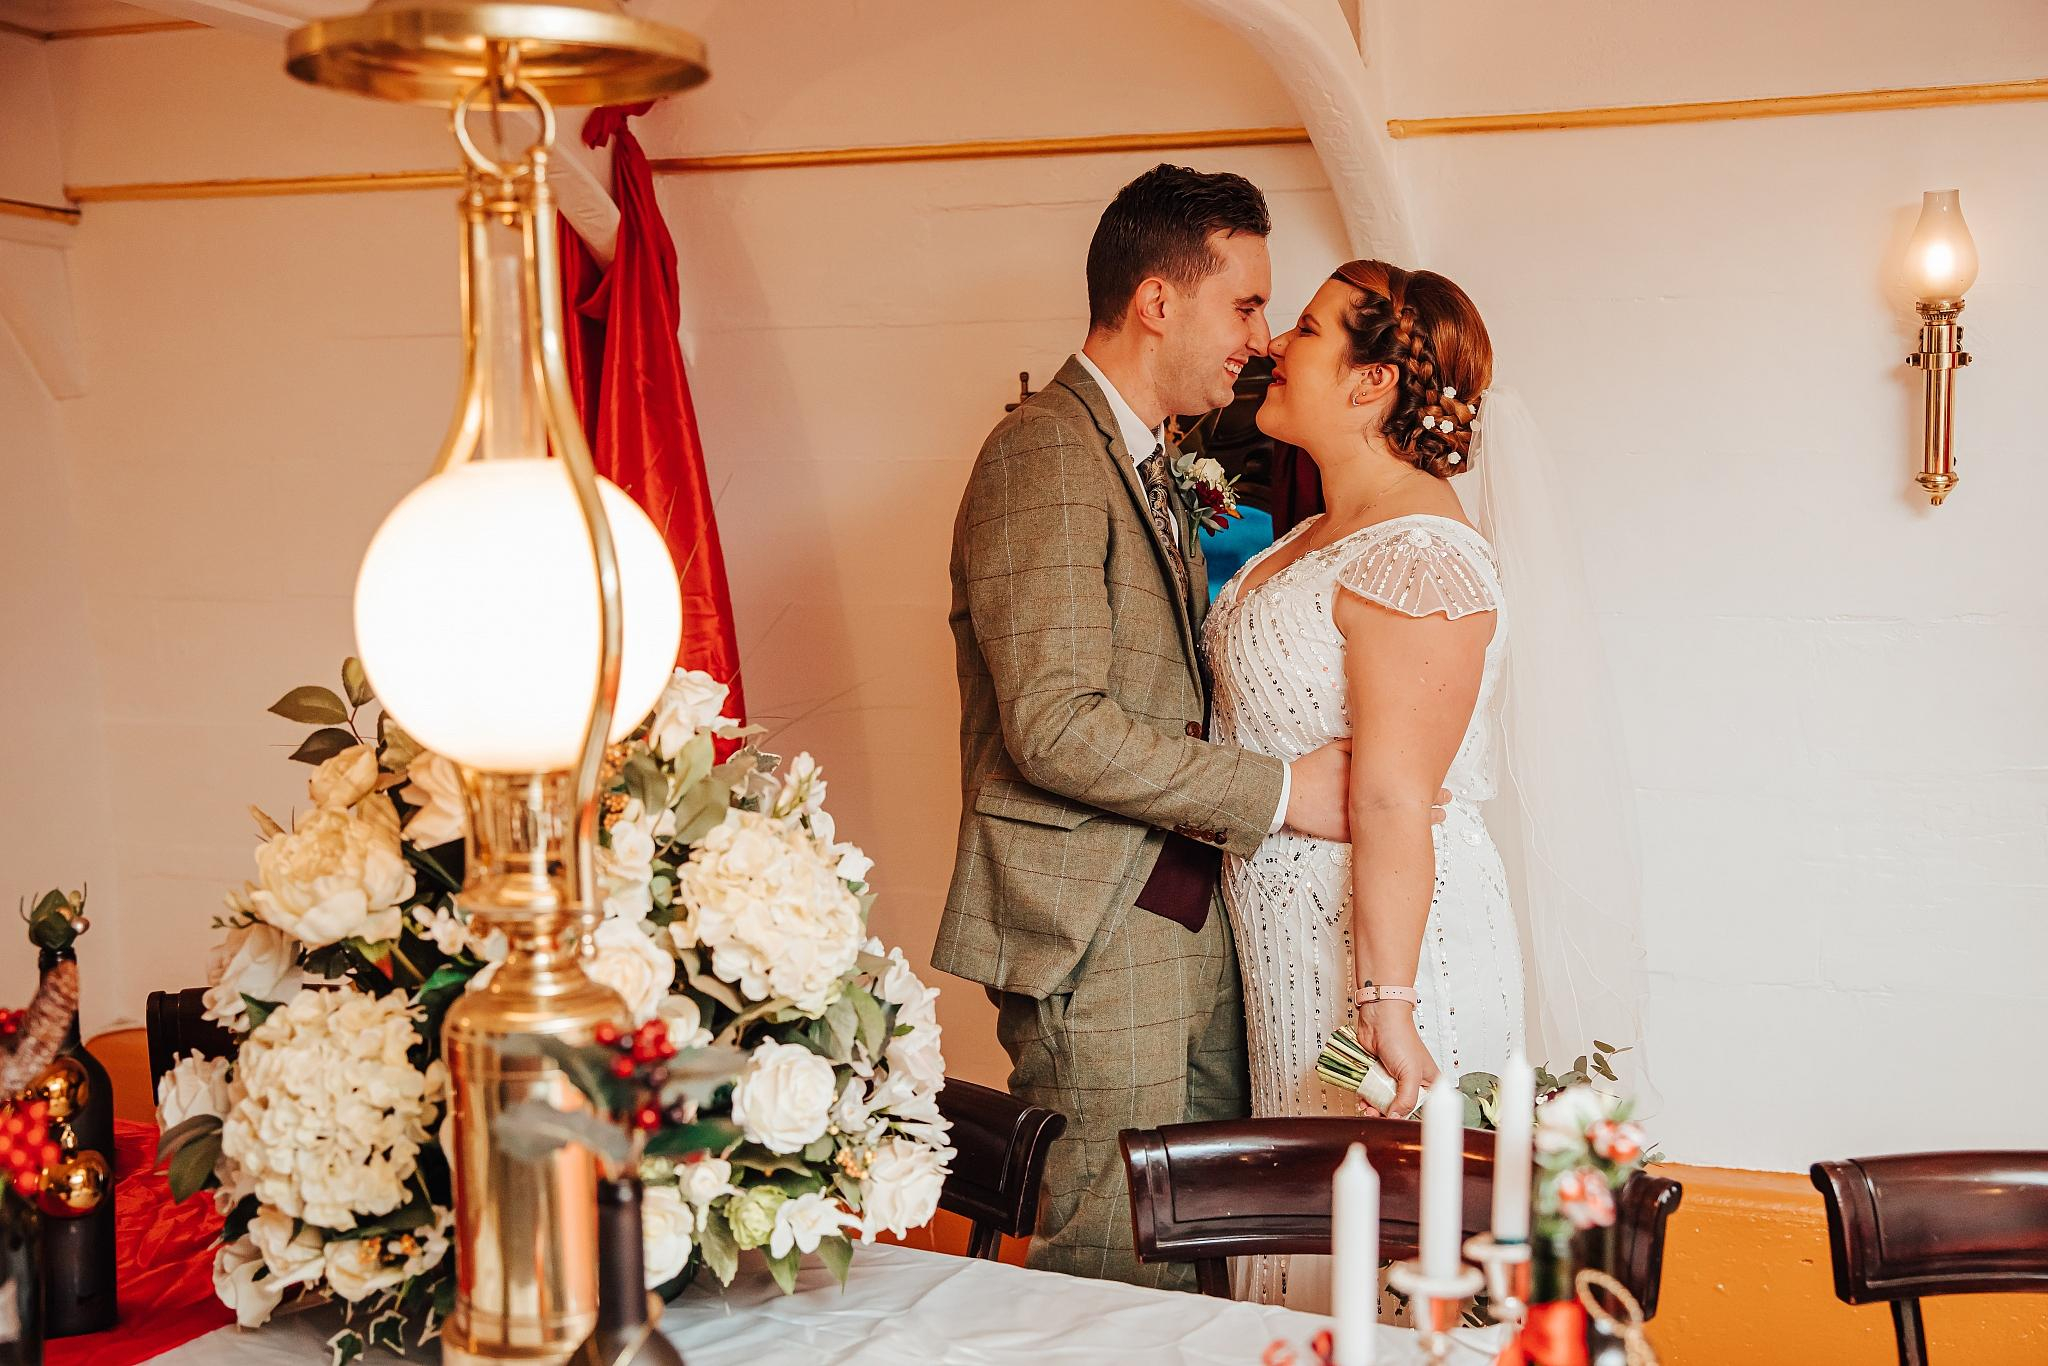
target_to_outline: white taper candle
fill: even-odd
[[[1496,1160],[1493,1190],[1491,1233],[1497,1242],[1525,1243],[1529,1235],[1534,1093],[1534,1071],[1523,1052],[1517,1048],[1500,1080],[1497,1111]]]
[[[1372,1366],[1376,1359],[1375,1338],[1379,1298],[1379,1218],[1380,1182],[1362,1144],[1352,1144],[1333,1178],[1333,1307],[1335,1319],[1333,1349],[1334,1366]]]
[[[1424,1276],[1438,1280],[1454,1279],[1461,1267],[1463,1170],[1463,1098],[1454,1079],[1446,1072],[1430,1087],[1423,1108],[1422,1132],[1423,1137],[1420,1257]]]

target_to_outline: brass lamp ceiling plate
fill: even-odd
[[[286,70],[303,81],[397,102],[451,106],[492,73],[492,49],[516,51],[517,77],[559,107],[628,103],[682,91],[702,83],[709,74],[704,44],[695,34],[628,15],[620,5],[602,0],[553,0],[543,3],[476,3],[463,0],[379,0],[362,13],[313,22],[289,35]]]

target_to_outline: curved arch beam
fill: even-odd
[[[1354,253],[1411,263],[1418,259],[1414,223],[1388,153],[1387,138],[1355,39],[1337,0],[1184,0],[1189,7],[1238,34],[1256,51],[1288,90],[1328,176]]]

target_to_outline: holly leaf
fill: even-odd
[[[362,664],[359,658],[351,656],[344,660],[341,675],[346,696],[351,706],[360,707],[372,701],[374,696]]]
[[[331,1351],[330,1366],[348,1366],[364,1354],[365,1344],[360,1334],[351,1328],[344,1328],[326,1341]]]
[[[645,1148],[646,1155],[682,1158],[697,1152],[720,1152],[739,1139],[742,1131],[730,1121],[720,1118],[710,1118],[677,1125],[664,1126],[648,1138]]]
[[[291,690],[268,709],[272,713],[296,722],[317,725],[338,725],[348,722],[350,711],[340,697],[327,688],[309,685]]]

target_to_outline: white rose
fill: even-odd
[[[326,760],[317,767],[308,785],[310,795],[317,807],[343,810],[353,806],[375,789],[379,770],[374,746],[359,744],[342,751]]]
[[[710,1030],[702,1025],[701,1009],[693,998],[681,993],[666,995],[657,1007],[657,1014],[667,1025],[671,1042],[679,1049],[698,1048],[708,1045],[713,1036]]]
[[[1595,1123],[1610,1116],[1615,1102],[1589,1086],[1580,1085],[1570,1087],[1550,1097],[1537,1108],[1535,1146],[1540,1153],[1551,1155],[1575,1150],[1586,1146],[1589,1128]]]
[[[234,1311],[239,1327],[256,1328],[265,1324],[282,1299],[285,1287],[267,1274],[266,1263],[248,1235],[219,1249],[214,1260],[213,1278],[216,1294],[222,1303]]]
[[[701,671],[676,669],[655,707],[648,737],[650,746],[662,760],[672,760],[697,732],[719,722],[730,689]]]
[[[1219,485],[1225,482],[1225,469],[1215,458],[1204,457],[1196,460],[1193,466],[1194,477],[1199,481],[1206,484]]]
[[[332,1290],[346,1301],[357,1302],[406,1279],[404,1262],[385,1262],[383,1255],[384,1240],[378,1236],[360,1239],[330,1241],[325,1248],[325,1275]]]
[[[676,959],[655,944],[633,921],[607,918],[591,937],[596,953],[584,963],[587,976],[616,990],[625,1002],[636,1026],[654,1017],[657,1008],[675,977]]]
[[[249,1237],[269,1271],[268,1280],[274,1282],[278,1290],[317,1280],[324,1272],[323,1242],[319,1230],[306,1226],[273,1207],[263,1206],[249,1225]]]
[[[164,1132],[193,1117],[204,1115],[225,1117],[233,1103],[233,1088],[229,1078],[232,1062],[224,1058],[207,1059],[194,1052],[177,1061],[159,1083],[157,1097],[157,1125]]]
[[[786,1201],[777,1208],[768,1250],[772,1257],[786,1256],[792,1248],[804,1254],[814,1253],[822,1239],[859,1223],[835,1201],[819,1192],[812,1192]]]
[[[418,848],[431,849],[465,837],[467,815],[459,767],[445,756],[430,752],[423,752],[413,758],[407,769],[408,782],[399,795],[416,809],[406,823],[405,834]]]
[[[848,1079],[846,1086],[832,1112],[831,1122],[841,1133],[857,1139],[865,1138],[870,1130],[878,1127],[872,1116],[866,1085],[858,1075]]]
[[[652,1288],[663,1284],[679,1275],[687,1264],[692,1251],[695,1216],[675,1187],[657,1186],[644,1190],[642,1208],[645,1286]]]
[[[785,1044],[770,1040],[758,1045],[732,1095],[732,1118],[740,1125],[747,1139],[778,1153],[795,1153],[825,1133],[836,1094],[834,1067],[829,1061],[799,1044]]]
[[[273,836],[257,849],[259,886],[250,899],[261,918],[312,947],[321,947],[352,936],[375,940],[395,938],[402,926],[398,905],[414,893],[414,877],[400,849],[395,813],[385,798],[372,796],[350,812],[323,807],[305,815],[294,831]]]
[[[256,922],[233,928],[209,956],[208,989],[203,996],[205,1018],[232,1030],[240,1027],[248,1015],[244,997],[283,1005],[303,986],[303,975],[299,969],[296,940],[271,924]]]
[[[729,1160],[707,1157],[694,1162],[680,1164],[675,1169],[681,1197],[694,1206],[701,1207],[708,1206],[710,1202],[734,1191],[731,1181],[732,1165]]]
[[[893,1135],[877,1147],[862,1184],[863,1238],[868,1241],[883,1230],[901,1238],[909,1229],[924,1226],[934,1215],[947,1171],[948,1150]]]

